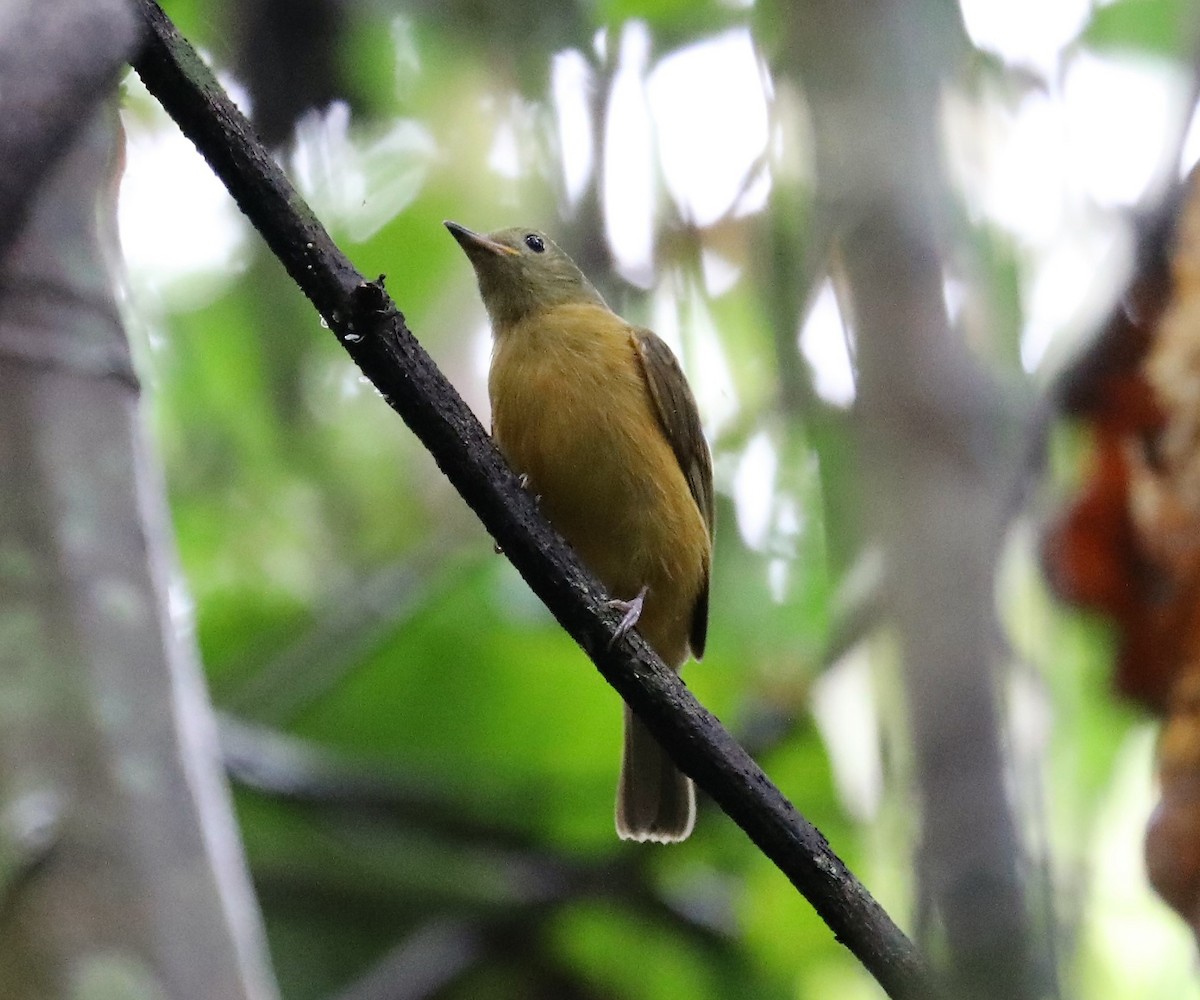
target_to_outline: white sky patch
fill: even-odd
[[[876,815],[882,797],[883,774],[879,743],[879,723],[869,654],[866,645],[860,644],[817,678],[812,688],[812,710],[829,755],[835,783],[842,803],[857,820],[868,821]]]
[[[518,179],[521,174],[521,159],[515,127],[511,121],[501,120],[497,126],[492,145],[487,157],[487,164],[499,176],[512,180]]]
[[[411,19],[404,16],[395,16],[390,23],[390,32],[394,56],[395,78],[395,85],[397,96],[406,97],[419,78],[422,71],[422,64],[417,36]]]
[[[798,504],[795,497],[789,496],[780,499],[776,519],[776,526],[780,535],[786,538],[794,538],[800,534],[807,519],[805,514]],[[808,464],[812,466],[811,473],[815,478],[817,473],[815,456],[810,455]]]
[[[734,382],[722,342],[706,300],[694,283],[682,278],[676,271],[670,280],[661,282],[655,292],[651,307],[651,326],[676,354],[684,368],[696,400],[704,428],[710,439],[718,434],[723,426],[737,415],[739,409]]]
[[[589,92],[593,84],[591,69],[582,54],[575,50],[568,50],[553,57],[551,71],[551,91],[557,119],[560,142],[561,162],[568,205],[575,205],[586,189],[593,170],[594,152]]]
[[[701,226],[709,226],[731,210],[742,192],[756,159],[763,154],[768,138],[768,111],[760,67],[748,28],[739,28],[687,47],[662,59],[647,78],[647,93],[657,132],[659,152],[666,186],[685,220]]]
[[[696,293],[697,308],[692,313],[698,319],[690,334],[695,348],[686,355],[690,379],[707,432],[712,436],[717,435],[723,427],[736,417],[740,409],[732,374],[720,335],[704,300]]]
[[[1180,72],[1170,64],[1153,58],[1102,58],[1083,50],[1072,51],[1045,90],[1030,90],[1017,98],[999,89],[968,97],[949,91],[943,104],[948,164],[972,215],[987,220],[1011,234],[1021,258],[1022,305],[1025,311],[1020,354],[1026,372],[1055,366],[1110,307],[1130,264],[1129,233],[1121,211],[1155,193],[1174,167],[1166,158],[1185,112]]]
[[[150,111],[124,115],[127,140],[127,156],[118,206],[118,224],[125,263],[134,289],[147,287],[172,300],[172,307],[190,308],[212,299],[214,282],[222,285],[235,279],[246,254],[250,229],[230,196],[188,139],[155,103]],[[130,80],[131,102],[140,101],[136,91],[141,85]]]
[[[653,280],[653,230],[655,218],[655,169],[653,157],[653,130],[643,82],[650,51],[650,38],[645,23],[631,20],[625,27],[621,37],[619,66],[614,78],[606,129],[603,194],[607,235],[618,270],[625,279],[641,287],[649,287]]]
[[[826,280],[822,285],[802,326],[799,341],[801,352],[812,368],[815,392],[825,401],[840,406],[847,406],[854,401],[856,393],[854,372],[847,348],[845,326],[832,283]]]
[[[741,218],[758,213],[766,207],[773,182],[772,174],[769,169],[764,169],[757,172],[745,188],[733,207],[731,213],[736,218]]]
[[[948,318],[952,324],[957,323],[967,299],[968,291],[967,285],[957,277],[944,273],[943,280],[943,298]]]
[[[1186,132],[1178,168],[1180,177],[1187,175],[1200,158],[1200,105],[1194,110]]]
[[[769,140],[770,174],[782,183],[804,187],[812,186],[815,174],[814,152],[816,144],[809,106],[801,91],[790,80],[772,80],[771,102],[773,111]]]
[[[739,532],[748,547],[761,552],[766,546],[771,525],[778,460],[776,449],[766,431],[760,431],[751,438],[739,461],[732,482],[732,493]]]
[[[1117,219],[1108,216],[1093,215],[1077,220],[1078,229],[1072,232],[1071,237],[1043,250],[1038,256],[1024,291],[1025,326],[1022,331],[1020,349],[1022,367],[1032,373],[1041,366],[1052,348],[1058,358],[1062,358],[1083,333],[1093,331],[1112,304],[1114,290],[1121,288],[1132,262],[1132,239],[1127,227]]]
[[[1050,78],[1062,49],[1079,34],[1091,13],[1091,0],[959,0],[966,29],[972,41],[980,48],[994,53],[1009,63],[1028,67]]]
[[[767,563],[768,588],[775,603],[782,603],[787,597],[795,556],[795,540],[802,532],[806,519],[795,496],[779,490],[774,494],[770,530],[766,544],[774,555]],[[809,466],[816,475],[816,460],[810,456]]]
[[[436,144],[427,127],[413,120],[399,119],[365,128],[351,129],[349,107],[343,102],[336,102],[323,113],[309,113],[299,124],[290,172],[298,188],[327,226],[343,229],[352,241],[363,242],[409,207],[421,191],[436,153]]]
[[[1012,672],[1007,684],[1007,710],[1005,714],[1008,741],[1013,759],[1010,775],[1010,781],[1024,775],[1046,773],[1050,740],[1054,725],[1054,713],[1048,690],[1040,675],[1034,671],[1017,669]],[[1036,794],[1030,795],[1031,790],[1018,780],[1017,786],[1009,790],[1016,801],[1021,801],[1036,809],[1040,807]]]
[[[677,272],[672,272],[659,283],[653,295],[650,306],[651,314],[650,326],[654,331],[680,358],[683,354],[681,325],[683,321],[682,313],[688,304],[683,300],[687,294],[686,285],[679,277]]]
[[[704,248],[701,253],[701,262],[705,288],[710,297],[715,298],[732,289],[741,275],[741,268],[717,252]]]
[[[972,211],[1033,242],[1048,242],[1060,233],[1063,225],[1067,154],[1065,129],[1061,117],[1061,106],[1039,92],[1029,93],[1013,109],[998,95],[984,93],[978,101],[950,92],[943,103],[949,169]]]
[[[1176,134],[1185,114],[1186,82],[1179,67],[1160,59],[1124,57],[1110,60],[1082,52],[1070,60],[1063,85],[1063,106],[1069,134],[1070,174],[1080,179],[1087,194],[1103,205],[1133,205],[1155,186],[1165,182],[1174,165],[1166,161],[1167,139]]]
[[[600,28],[593,34],[593,49],[597,57],[601,63],[606,62],[609,42],[609,33],[607,28]]]
[[[775,604],[781,604],[787,596],[787,590],[791,575],[791,560],[782,558],[771,558],[767,564],[767,577],[768,589]]]
[[[485,384],[489,375],[493,351],[493,341],[490,323],[486,319],[476,330],[471,339],[472,369],[476,376],[479,384]]]

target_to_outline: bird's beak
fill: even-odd
[[[519,251],[490,239],[485,235],[476,233],[452,221],[447,220],[443,223],[470,258],[489,254],[494,255],[519,255]]]

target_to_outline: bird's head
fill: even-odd
[[[533,229],[509,228],[486,234],[479,234],[448,220],[445,225],[466,253],[476,273],[482,299],[497,333],[544,310],[567,304],[604,304],[602,297],[566,253],[545,234]]]

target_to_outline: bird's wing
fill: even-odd
[[[714,501],[711,456],[705,441],[695,400],[674,353],[656,334],[645,328],[633,328],[632,335],[642,371],[663,430],[688,484],[689,489],[706,524],[711,540],[714,530]],[[690,641],[692,651],[697,658],[703,654],[707,629],[709,578],[706,564],[704,582],[694,611]]]

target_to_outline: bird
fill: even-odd
[[[667,665],[678,673],[690,656],[699,660],[706,645],[714,523],[712,464],[693,393],[674,354],[658,336],[617,316],[576,264],[548,235],[535,229],[507,228],[482,235],[448,220],[445,224],[472,264],[494,337],[488,382],[494,442],[537,499],[542,512],[607,589],[613,604],[626,612],[618,633],[634,626]],[[615,824],[621,839],[669,843],[687,839],[695,823],[695,789],[626,704],[622,759],[616,799]]]

